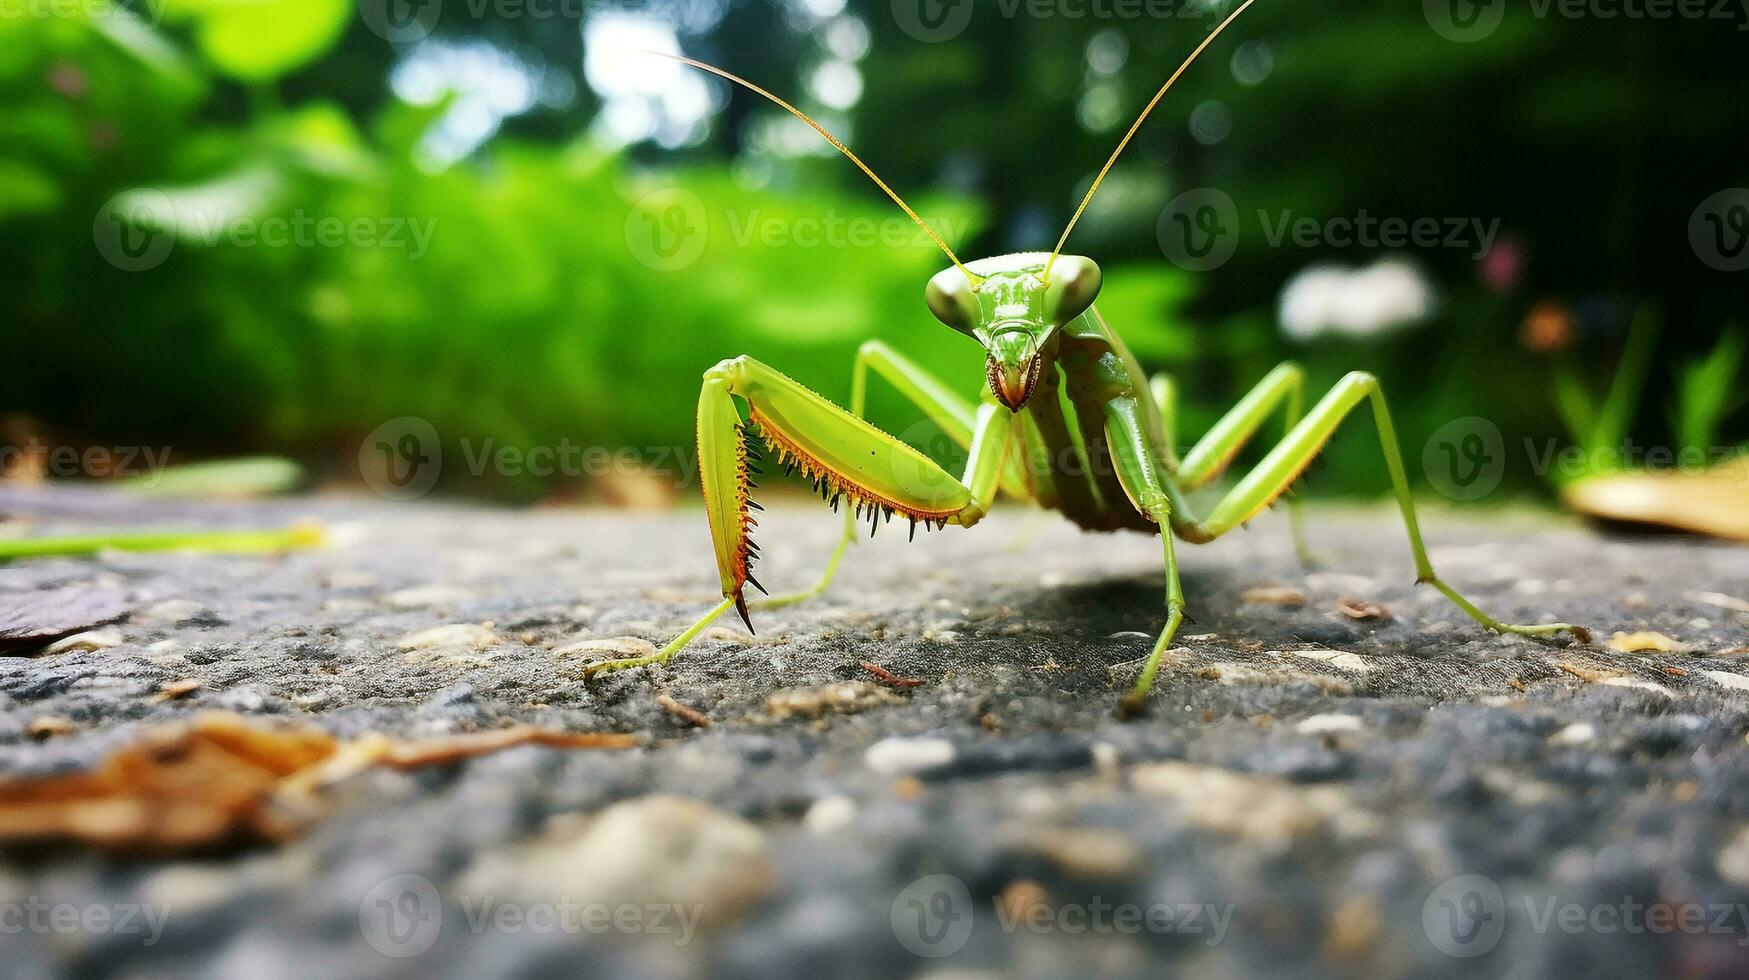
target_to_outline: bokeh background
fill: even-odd
[[[166,447],[180,460],[268,451],[301,460],[321,485],[370,483],[372,434],[413,424],[442,447],[437,491],[513,500],[580,499],[651,507],[691,498],[674,452],[690,452],[699,374],[719,358],[749,352],[842,400],[856,344],[879,336],[973,393],[982,382],[980,351],[929,318],[920,293],[943,259],[867,181],[805,127],[754,95],[635,49],[674,50],[724,66],[791,98],[851,144],[967,257],[1049,247],[1135,112],[1231,5],[1120,0],[7,0],[0,2],[1,443]],[[1527,4],[1462,0],[1363,0],[1332,6],[1260,0],[1174,89],[1122,159],[1070,242],[1108,271],[1101,309],[1147,365],[1179,376],[1188,439],[1284,357],[1306,363],[1316,392],[1357,367],[1383,375],[1411,458],[1453,420],[1481,418],[1503,434],[1507,487],[1539,494],[1552,477],[1527,448],[1631,440],[1645,446],[1724,448],[1746,438],[1739,372],[1748,254],[1749,10],[1718,5]],[[1311,481],[1313,492],[1378,494],[1385,485],[1371,434],[1354,425]],[[536,472],[491,464],[488,453],[545,446],[608,449],[615,459]],[[915,411],[877,395],[877,419],[920,440]],[[1392,241],[1388,218],[1433,227],[1439,240]],[[1625,356],[1644,389],[1602,401]],[[29,456],[12,453],[7,475],[31,479]]]

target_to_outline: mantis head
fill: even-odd
[[[1095,261],[1082,256],[1058,255],[1048,280],[1044,276],[1045,253],[1029,253],[974,262],[969,270],[953,266],[933,276],[925,290],[926,304],[942,323],[977,340],[987,351],[987,379],[996,398],[1011,411],[1018,412],[1030,398],[1043,370],[1053,362],[1061,327],[1088,311],[1099,291],[1103,277]]]

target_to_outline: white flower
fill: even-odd
[[[1325,265],[1308,267],[1290,281],[1283,290],[1279,305],[1279,318],[1284,334],[1298,340],[1309,340],[1328,333],[1354,337],[1367,337],[1428,318],[1435,304],[1430,285],[1415,267],[1401,260],[1387,259],[1359,269]]]

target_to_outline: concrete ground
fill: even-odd
[[[1119,722],[1112,711],[1163,618],[1157,541],[1137,535],[1083,535],[1056,519],[1021,512],[907,541],[892,528],[853,549],[837,586],[821,600],[755,616],[756,637],[727,618],[667,667],[584,680],[589,661],[670,638],[716,598],[704,515],[495,510],[322,498],[233,506],[117,503],[106,495],[6,493],[0,533],[135,523],[254,523],[314,514],[334,530],[333,547],[281,557],[113,554],[0,567],[0,617],[49,597],[102,595],[122,619],[68,649],[0,656],[0,776],[79,771],[153,726],[210,711],[416,740],[527,723],[567,731],[636,733],[641,746],[617,751],[528,747],[407,772],[367,771],[323,793],[325,816],[295,840],[168,855],[109,855],[79,844],[15,843],[0,850],[0,957],[6,977],[618,976],[683,977],[1247,976],[1743,976],[1749,939],[1749,551],[1690,538],[1608,536],[1545,513],[1436,512],[1424,518],[1437,568],[1485,609],[1512,621],[1564,618],[1592,629],[1593,647],[1488,636],[1414,576],[1392,511],[1311,509],[1323,571],[1300,570],[1278,517],[1215,545],[1181,549],[1191,616],[1143,718]],[[817,507],[775,507],[763,519],[761,579],[775,590],[811,582],[838,529]],[[1670,649],[1627,652],[1606,646],[1614,633],[1661,633]]]

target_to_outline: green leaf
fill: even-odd
[[[351,0],[170,0],[166,8],[167,16],[196,20],[196,40],[204,55],[219,70],[244,82],[269,82],[321,56],[338,40],[348,23],[353,7]]]
[[[53,210],[59,203],[62,197],[60,188],[50,175],[25,162],[0,158],[0,221],[15,214],[41,213]]]
[[[1728,330],[1722,335],[1711,353],[1680,368],[1678,374],[1678,388],[1674,422],[1680,447],[1710,450],[1717,446],[1718,432],[1725,418],[1741,404],[1735,382],[1741,368],[1746,350],[1746,336],[1741,330]]]

